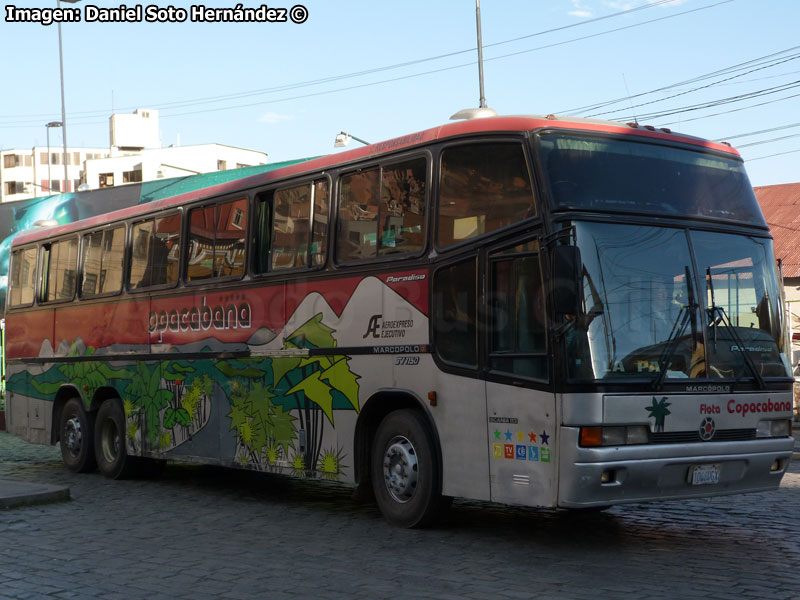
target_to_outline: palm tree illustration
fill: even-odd
[[[667,397],[662,397],[661,401],[657,401],[653,396],[652,405],[645,408],[650,413],[650,417],[655,418],[655,432],[664,432],[665,420],[667,415],[671,414],[667,407],[671,405],[671,403],[667,402]]]

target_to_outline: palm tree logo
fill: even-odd
[[[650,417],[655,418],[655,432],[664,432],[665,420],[667,415],[671,414],[667,407],[672,403],[667,402],[667,397],[662,397],[660,401],[653,397],[652,402],[652,406],[647,406],[646,410],[650,413]]]

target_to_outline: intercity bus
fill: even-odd
[[[59,445],[67,468],[118,478],[174,460],[206,463],[358,484],[359,493],[372,493],[388,522],[407,527],[431,524],[452,496],[528,506],[600,509],[614,504],[775,490],[791,458],[792,381],[787,354],[783,301],[770,236],[738,153],[728,146],[641,125],[547,117],[493,117],[455,123],[63,226],[19,234],[13,244],[6,316],[9,428],[30,442]]]

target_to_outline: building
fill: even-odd
[[[36,146],[31,149],[12,149],[0,151],[0,202],[23,200],[65,192],[74,192],[84,179],[84,164],[86,160],[99,159],[110,155],[109,148],[80,148],[72,147],[67,149],[67,180],[65,185],[64,178],[64,159],[63,148],[56,146],[44,147]]]
[[[198,145],[127,151],[114,148],[110,156],[85,161],[84,181],[90,189],[98,189],[130,183],[153,181],[160,179],[187,176],[266,164],[267,157],[266,153],[219,144],[204,144]]]
[[[0,152],[0,201],[14,201],[66,192],[75,192],[82,183],[84,189],[93,190],[121,185],[266,165],[266,153],[219,144],[161,147],[158,110],[137,108],[132,114],[113,114],[109,121],[109,148],[72,148],[67,151],[67,181],[63,182],[64,172],[63,150],[55,146],[48,148],[35,147],[31,150],[7,150]]]
[[[790,313],[793,341],[793,364],[796,376],[800,376],[800,368],[797,364],[800,360],[800,183],[755,187],[754,191],[774,239],[775,257],[781,261],[786,302]]]

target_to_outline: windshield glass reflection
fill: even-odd
[[[752,363],[763,377],[786,376],[786,355],[780,347],[781,315],[777,283],[769,240],[705,232],[691,232],[702,274],[699,279],[701,294],[696,293],[698,278],[694,271],[686,230],[669,228],[593,223],[576,223],[573,230],[574,242],[580,250],[583,264],[581,314],[569,317],[572,321],[566,328],[567,373],[574,379],[650,378],[656,380],[754,377],[741,348],[750,353]],[[712,286],[705,282],[705,267],[711,268]]]

